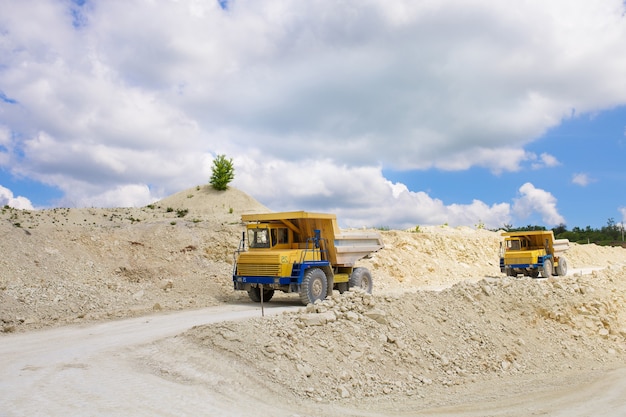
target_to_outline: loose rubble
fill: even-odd
[[[501,278],[469,283],[462,282],[442,291],[422,291],[391,296],[377,296],[354,290],[341,295],[337,292],[326,300],[303,308],[300,312],[242,322],[229,322],[195,328],[184,335],[195,343],[226,353],[254,368],[264,377],[275,381],[296,396],[310,396],[327,402],[349,398],[427,396],[433,390],[519,374],[559,373],[589,361],[595,366],[623,363],[626,359],[625,290],[615,291],[613,280],[615,276],[626,276],[626,267],[621,269],[597,272],[590,276],[576,276],[544,280]]]

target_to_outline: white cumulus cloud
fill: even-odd
[[[560,163],[557,158],[552,155],[545,153],[543,153],[537,157],[537,156],[533,155],[532,159],[535,161],[531,165],[533,169],[539,169],[553,167],[560,165]]]
[[[495,224],[509,219],[509,203],[446,205],[418,190],[400,192],[380,175],[381,170],[464,170],[478,166],[498,175],[530,168],[545,169],[560,163],[550,154],[535,155],[524,147],[572,115],[599,111],[626,103],[626,56],[620,52],[626,42],[623,1],[562,0],[501,3],[487,0],[395,1],[294,2],[286,0],[237,0],[224,11],[216,1],[131,2],[114,0],[100,2],[27,2],[3,2],[0,18],[0,127],[0,165],[7,172],[54,186],[65,193],[61,201],[79,204],[137,205],[209,180],[210,160],[219,153],[236,159],[238,186],[277,209],[287,206],[331,208],[345,203],[346,217],[355,223],[391,223],[393,216],[379,216],[381,204],[395,205],[405,222],[481,222]]]
[[[557,200],[551,193],[541,189],[536,188],[532,183],[524,183],[519,189],[520,196],[514,200],[513,211],[515,215],[522,219],[528,218],[534,213],[538,213],[543,221],[550,226],[554,226],[565,222],[564,217],[559,214],[557,207]]]
[[[33,206],[31,202],[28,198],[21,196],[15,197],[12,191],[7,188],[0,185],[0,206],[7,206],[18,209],[27,210],[34,210]]]
[[[572,176],[572,183],[580,186],[584,187],[590,184],[593,180],[585,173],[577,173]]]
[[[338,217],[346,227],[377,227],[412,228],[418,225],[438,225],[447,224],[451,226],[484,224],[488,228],[498,228],[511,222],[510,205],[506,203],[495,204],[490,206],[478,199],[467,205],[456,204],[446,205],[439,199],[434,199],[424,192],[412,192],[404,184],[391,182],[385,179],[379,167],[361,167],[337,166],[332,160],[311,160],[300,163],[254,159],[245,160],[238,159],[234,161],[238,167],[246,167],[243,171],[239,169],[233,184],[242,189],[254,189],[255,198],[265,202],[271,208],[277,210],[296,210],[306,207],[313,211],[329,211],[337,213]]]

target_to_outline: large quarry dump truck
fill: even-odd
[[[322,300],[335,289],[342,293],[352,287],[359,287],[371,293],[373,284],[370,272],[366,268],[354,266],[357,261],[385,247],[380,234],[373,232],[356,232],[342,233],[338,227],[335,215],[299,211],[242,215],[242,220],[247,226],[238,249],[235,253],[233,276],[234,289],[247,291],[251,300],[256,302],[269,301],[277,290],[285,292],[298,292],[303,304],[313,303],[318,300]]]
[[[545,278],[555,275],[562,276],[567,275],[567,261],[563,254],[569,247],[569,241],[565,239],[554,239],[553,231],[521,231],[517,232],[502,232],[504,239],[500,247],[500,270],[508,276],[516,276],[521,274],[535,278],[541,276]]]

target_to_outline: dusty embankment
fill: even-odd
[[[623,281],[626,269],[599,271],[591,275],[541,280],[504,278],[457,284],[442,291],[421,291],[390,296],[374,296],[354,292],[338,295],[318,305],[276,317],[215,324],[196,328],[182,335],[196,349],[210,349],[258,373],[255,382],[272,381],[276,394],[288,392],[296,398],[310,398],[316,401],[345,403],[383,410],[411,410],[417,401],[421,407],[441,405],[485,395],[485,388],[530,380],[549,385],[553,377],[618,368],[626,362],[626,293]],[[380,404],[380,398],[385,398],[386,406]],[[522,389],[535,389],[530,385]]]
[[[223,414],[220,407],[241,415],[315,415],[320,408],[327,415],[413,415],[430,407],[452,407],[449,415],[467,415],[488,405],[491,415],[555,414],[562,409],[589,416],[583,402],[593,405],[602,388],[599,377],[616,381],[597,414],[621,416],[626,410],[621,372],[626,361],[626,249],[573,244],[568,254],[571,276],[546,280],[504,278],[498,268],[498,233],[468,228],[421,227],[416,231],[384,231],[385,249],[360,263],[371,270],[375,279],[374,295],[351,292],[306,309],[298,306],[297,296],[276,294],[272,306],[288,306],[292,312],[262,318],[245,293],[234,293],[231,286],[232,254],[240,240],[240,213],[268,210],[236,189],[221,194],[203,186],[182,192],[148,207],[133,209],[62,209],[26,212],[4,208],[0,217],[0,310],[1,340],[23,337],[33,346],[45,344],[47,328],[63,332],[67,325],[94,326],[79,340],[59,346],[59,360],[48,366],[24,357],[24,366],[16,371],[24,384],[4,382],[0,405],[15,405],[13,387],[32,387],[51,400],[58,392],[52,383],[75,397],[62,400],[67,408],[52,409],[51,415],[79,414],[80,404],[100,404],[94,415],[128,414],[139,415]],[[108,335],[111,344],[79,354],[71,344],[89,343],[89,333],[132,317],[142,317],[128,326],[139,326],[178,311],[189,311],[215,305],[218,317],[174,337],[164,329],[141,341]],[[146,381],[141,395],[124,394],[125,405],[108,405],[106,396],[118,393],[116,375],[137,382]],[[221,309],[252,308],[257,318],[233,321]],[[133,398],[150,398],[162,408],[142,408]],[[215,398],[213,405],[182,397]],[[233,398],[247,399],[239,410]],[[18,393],[26,405],[28,394]]]

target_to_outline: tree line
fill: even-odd
[[[624,239],[625,232],[623,222],[617,223],[613,218],[609,218],[606,225],[600,228],[593,228],[587,225],[585,228],[573,227],[570,231],[565,224],[561,224],[551,229],[556,239],[567,239],[571,242],[574,242],[582,244],[593,243],[600,245],[609,245],[626,247]],[[543,226],[531,225],[516,228],[511,225],[504,225],[504,230],[509,231],[543,231],[550,230]]]

